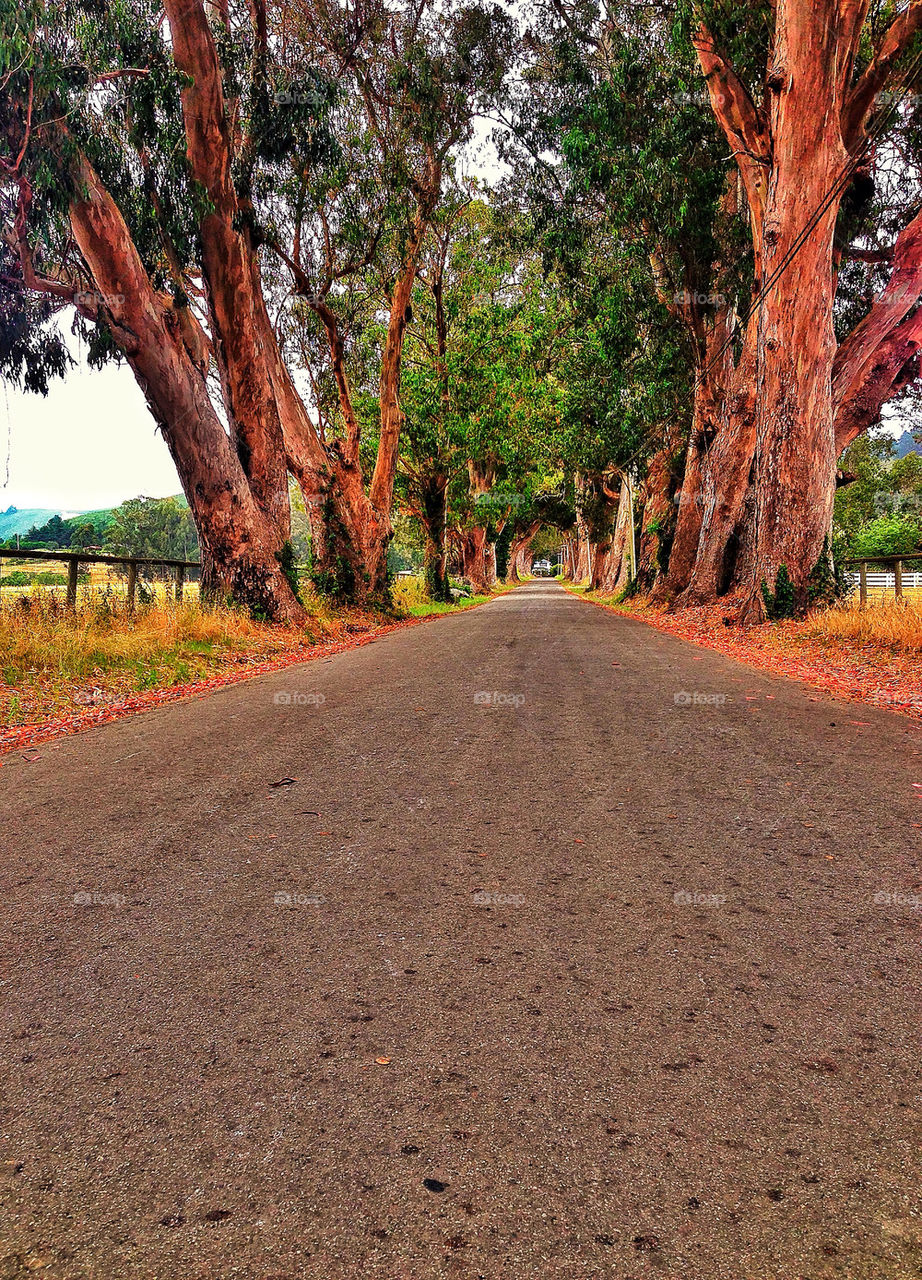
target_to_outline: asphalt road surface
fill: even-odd
[[[918,726],[883,710],[847,706],[587,605],[550,583],[533,583],[474,611],[394,633],[374,644],[47,745],[33,764],[16,755],[4,763],[0,1023],[0,1280],[303,1280],[475,1279],[888,1280],[922,1276],[920,1053],[922,742]]]

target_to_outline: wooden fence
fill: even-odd
[[[894,555],[888,556],[846,559],[841,563],[847,567],[857,565],[859,570],[859,601],[861,606],[866,606],[868,599],[868,565],[893,565],[895,598],[899,600],[903,598],[903,569],[904,563],[922,563],[922,555]]]
[[[0,549],[0,576],[2,576],[2,561],[29,559],[64,563],[68,566],[66,598],[68,608],[76,608],[77,598],[79,565],[96,563],[127,567],[127,598],[129,611],[134,611],[136,600],[138,571],[140,567],[162,567],[174,569],[174,594],[177,602],[182,600],[186,570],[202,568],[199,562],[161,558],[149,558],[108,555],[86,551],[53,551]]]

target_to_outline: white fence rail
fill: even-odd
[[[867,585],[869,589],[895,590],[896,574],[882,571],[867,571]],[[909,572],[903,571],[902,580],[903,589],[922,589],[922,572]],[[845,576],[853,589],[857,589],[859,585],[859,573],[848,572]]]

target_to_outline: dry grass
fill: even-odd
[[[830,644],[846,644],[883,649],[893,653],[917,653],[922,650],[922,602],[908,599],[901,605],[892,600],[873,603],[863,610],[851,604],[813,612],[797,629],[804,638]]]
[[[61,598],[39,591],[5,600],[0,608],[0,723],[10,726],[155,689],[168,688],[210,676],[241,663],[257,663],[309,645],[330,628],[320,609],[309,631],[280,628],[258,623],[240,611],[221,607],[204,609],[193,599],[178,605],[157,601],[129,616],[124,601],[105,593],[81,598],[77,611],[68,613]]]
[[[451,611],[458,606],[433,604],[424,598],[418,580],[399,580],[394,589],[394,613],[336,606],[317,595],[306,581],[300,585],[308,617],[302,628],[284,628],[254,621],[244,612],[228,607],[202,607],[189,589],[178,606],[163,585],[150,590],[133,615],[128,613],[123,582],[82,588],[74,611],[67,611],[64,590],[46,587],[8,588],[0,596],[0,725],[9,730],[85,712],[88,707],[106,707],[137,694],[149,694],[224,675],[276,659],[296,659],[316,644],[344,640],[405,616],[420,616]],[[462,606],[480,602],[476,598],[460,601]]]
[[[512,589],[512,585],[504,583],[495,584],[490,595],[479,596],[463,596],[453,603],[433,602],[428,598],[423,577],[399,577],[393,584],[391,593],[395,608],[399,613],[409,616],[422,617],[437,613],[453,612],[458,609],[485,602],[493,595],[501,594]]]

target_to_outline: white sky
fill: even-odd
[[[52,382],[47,398],[0,387],[0,509],[43,507],[73,512],[114,506],[138,495],[161,497],[181,492],[181,486],[167,449],[130,370],[111,366],[99,371],[89,370],[82,361],[65,379]]]

